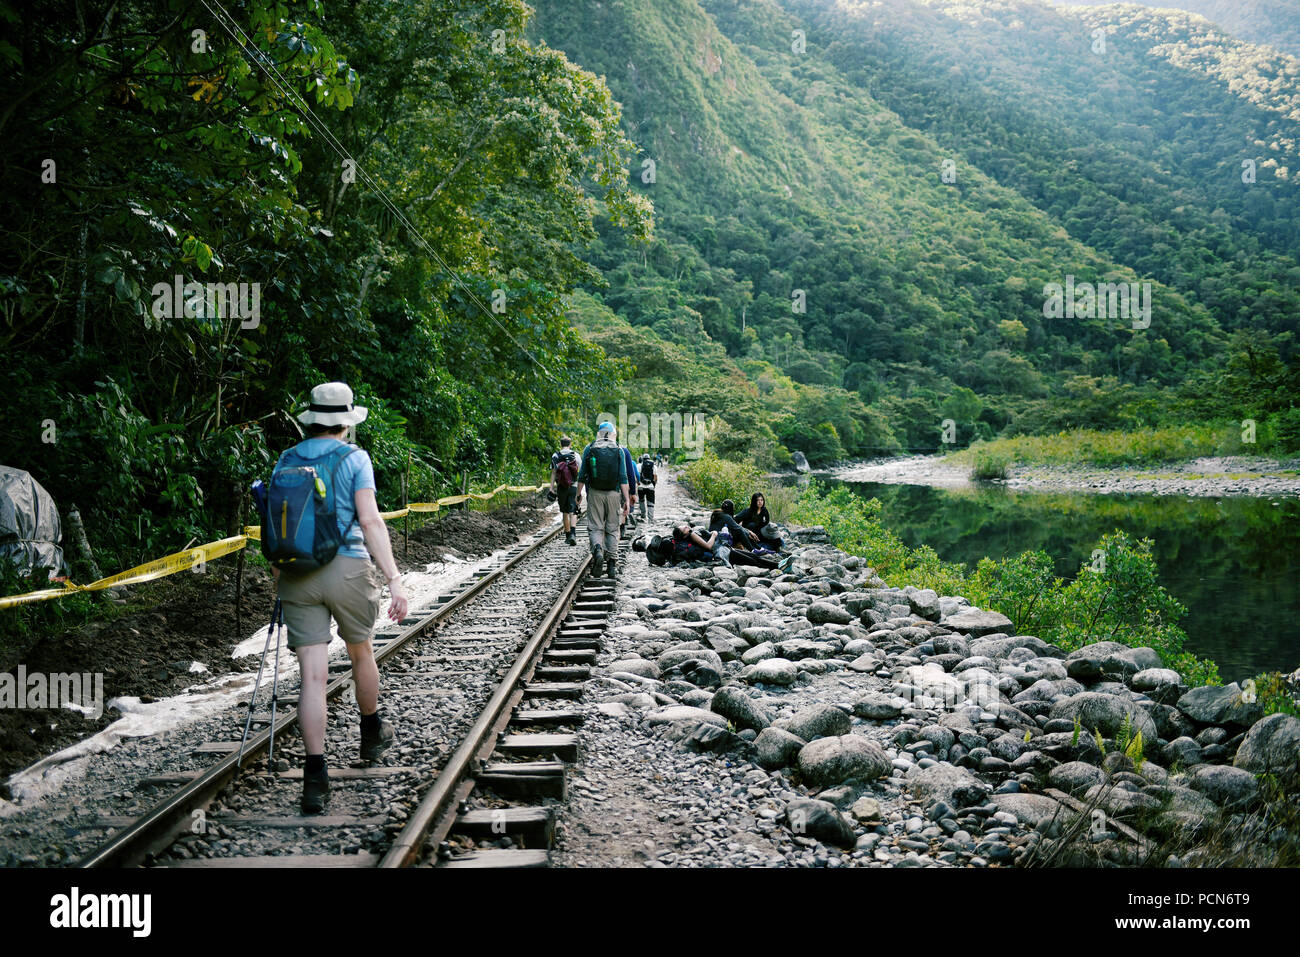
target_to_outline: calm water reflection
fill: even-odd
[[[1181,624],[1189,636],[1188,650],[1216,661],[1226,682],[1269,670],[1291,671],[1300,665],[1300,503],[1293,499],[1224,498],[1019,492],[996,487],[954,491],[923,486],[845,483],[858,494],[882,501],[882,520],[910,545],[930,544],[944,559],[974,564],[983,557],[1001,558],[1039,548],[1053,557],[1058,575],[1073,578],[1102,535],[1116,528],[1152,540],[1164,585],[1189,610]]]

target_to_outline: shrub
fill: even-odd
[[[764,475],[754,466],[719,458],[711,452],[706,452],[701,458],[689,464],[684,470],[683,481],[699,501],[713,506],[728,498],[737,504],[738,509],[747,503],[752,493],[761,489],[765,483]]]
[[[1003,453],[980,450],[974,453],[974,462],[971,469],[971,478],[976,481],[1005,480],[1008,476],[1008,471],[1010,464],[1010,457]]]

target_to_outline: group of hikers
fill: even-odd
[[[615,578],[618,542],[628,521],[636,523],[634,509],[639,505],[641,520],[654,521],[655,487],[659,478],[654,466],[663,460],[643,454],[639,465],[628,448],[618,445],[616,426],[611,422],[600,423],[595,440],[577,454],[569,437],[562,437],[559,450],[552,456],[551,490],[559,504],[566,541],[575,546],[578,509],[585,494],[588,505],[587,528],[595,568]],[[733,501],[728,499],[712,511],[707,529],[697,530],[684,521],[673,526],[671,537],[656,536],[638,538],[634,545],[653,565],[715,559],[729,565],[746,565],[773,569],[783,567],[777,558],[783,544],[771,523],[764,495],[755,492],[748,507],[736,515]]]
[[[307,437],[280,456],[268,483],[254,483],[254,496],[262,522],[261,546],[276,578],[277,603],[272,625],[282,622],[301,669],[298,720],[305,751],[301,807],[304,814],[323,813],[331,793],[325,753],[326,691],[333,620],[350,656],[360,720],[359,757],[373,763],[394,743],[395,733],[379,707],[379,676],[372,645],[384,583],[391,590],[387,618],[400,623],[410,610],[386,526],[377,506],[374,470],[369,454],[350,442],[355,426],[367,419],[367,408],[354,405],[352,390],[343,382],[328,382],[312,389],[309,407],[298,416]],[[642,519],[654,522],[655,492],[663,459],[645,454],[638,463],[629,450],[618,445],[615,425],[601,423],[595,439],[578,455],[566,437],[552,459],[551,487],[559,501],[566,541],[573,546],[579,505],[586,498],[588,532],[596,570],[615,576],[618,540],[638,505]],[[670,536],[637,540],[652,563],[710,560],[773,568],[782,544],[771,525],[763,495],[757,493],[739,515],[729,500],[713,511],[707,530],[676,523]]]

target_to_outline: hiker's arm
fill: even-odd
[[[400,579],[400,572],[393,556],[388,529],[378,510],[373,489],[364,488],[355,490],[354,501],[357,518],[363,533],[366,547],[386,578],[392,597],[388,616],[395,622],[405,618],[408,610],[408,600],[403,591]]]
[[[623,501],[623,508],[625,513],[630,510],[630,501],[628,485],[624,482],[620,487]]]

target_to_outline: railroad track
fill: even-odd
[[[243,721],[231,722],[233,740],[209,742],[194,749],[195,761],[214,761],[206,767],[143,779],[138,787],[155,789],[166,796],[139,817],[96,821],[112,835],[77,863],[82,867],[172,866],[187,867],[544,866],[553,824],[553,802],[564,797],[564,762],[576,759],[576,728],[582,716],[562,703],[580,696],[613,600],[613,582],[592,575],[587,548],[563,545],[558,524],[531,537],[427,607],[375,633],[375,655],[381,670],[381,705],[398,733],[382,764],[340,766],[356,753],[358,733],[348,660],[332,661],[326,695],[332,700],[327,745],[333,794],[325,815],[298,814],[301,780],[302,746],[296,734],[296,693],[281,694],[275,732],[276,767],[267,767],[269,715],[258,715],[241,763],[236,754]]]

